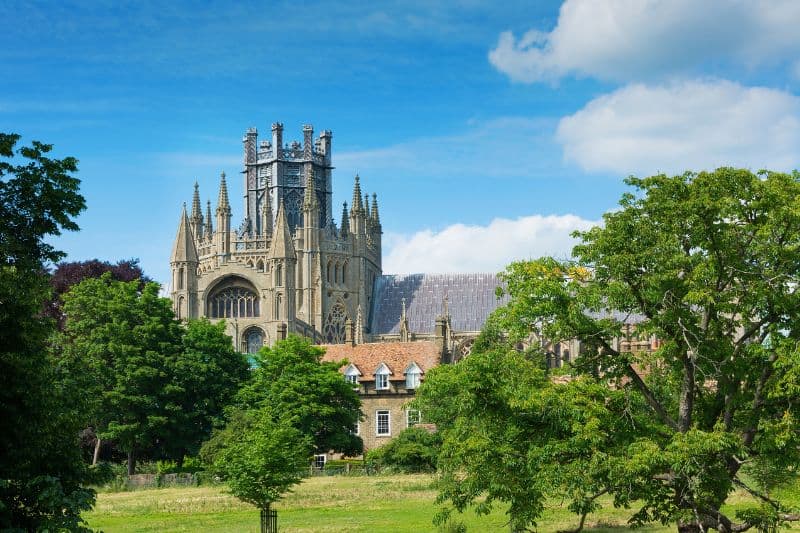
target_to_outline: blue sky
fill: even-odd
[[[0,129],[54,144],[56,154],[77,156],[88,209],[78,220],[82,230],[55,240],[71,259],[139,257],[146,272],[159,281],[168,279],[168,260],[182,202],[190,200],[194,180],[199,181],[203,198],[216,199],[219,172],[227,171],[232,199],[240,195],[241,136],[252,125],[267,137],[272,121],[284,122],[286,140],[299,139],[303,123],[334,131],[334,202],[350,200],[353,174],[360,172],[364,189],[378,194],[385,237],[384,261],[386,272],[494,271],[513,259],[569,252],[571,229],[587,227],[616,205],[626,176],[730,165],[791,171],[800,161],[800,2],[609,0],[567,2],[441,2],[239,2],[8,2],[0,4]],[[234,201],[234,225],[242,209]]]

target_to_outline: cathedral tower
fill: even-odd
[[[283,124],[274,123],[270,140],[259,141],[256,128],[247,129],[243,138],[244,221],[234,228],[225,172],[221,174],[217,204],[213,219],[210,202],[203,217],[198,185],[193,189],[191,218],[183,209],[171,262],[173,272],[172,298],[180,318],[207,317],[212,320],[224,319],[227,330],[241,351],[255,352],[263,344],[273,342],[289,333],[305,335],[317,342],[344,343],[347,322],[367,324],[375,280],[381,273],[381,246],[377,199],[373,194],[370,208],[365,207],[359,176],[355,180],[351,210],[345,205],[339,228],[333,218],[332,197],[332,133],[325,129],[315,140],[313,126],[302,126],[302,141],[284,142]]]

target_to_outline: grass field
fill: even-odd
[[[431,485],[433,478],[424,474],[368,477],[316,477],[307,479],[277,504],[280,532],[437,532],[432,519],[437,510],[433,502],[436,494]],[[226,493],[224,487],[206,487],[171,488],[99,494],[95,509],[86,515],[90,527],[107,532],[174,532],[181,531],[226,532],[258,532],[258,513],[253,507],[243,503]],[[626,522],[632,511],[606,506],[605,510],[587,519],[586,531],[593,533],[618,533],[627,529]],[[468,532],[508,532],[504,509],[496,509],[491,515],[478,517],[471,511],[453,517],[453,521],[464,523]],[[578,518],[562,507],[557,506],[544,516],[539,525],[539,531],[549,532],[575,527]],[[675,531],[674,527],[653,526],[635,530],[645,533]],[[734,508],[744,502],[742,494],[733,494],[731,503]]]

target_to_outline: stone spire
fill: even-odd
[[[204,234],[206,238],[211,238],[213,231],[212,217],[211,204],[209,199],[207,202],[207,207],[205,221],[205,225]]]
[[[227,186],[224,171],[221,174],[218,204],[216,211],[216,226],[217,230],[214,236],[216,251],[221,262],[227,261],[227,257],[230,253],[231,239],[231,209],[228,197]]]
[[[373,193],[373,201],[372,206],[371,217],[375,225],[380,225],[380,222],[378,210],[377,194]]]
[[[228,196],[225,171],[222,171],[221,176],[219,194],[218,200],[217,213],[218,214],[223,210],[228,214],[230,214],[231,209]]]
[[[295,258],[295,251],[291,234],[285,213],[284,201],[280,200],[278,209],[276,225],[274,231],[274,235],[269,255],[270,259],[287,258]]]
[[[369,217],[370,213],[370,211],[369,194],[365,194],[364,197],[364,212],[367,217]]]
[[[341,229],[341,235],[346,237],[350,232],[348,212],[347,206],[347,202],[343,202],[343,208],[340,231]]]
[[[356,174],[355,179],[353,193],[353,200],[351,206],[351,215],[363,213],[363,207],[361,195],[360,180],[360,176]]]
[[[201,240],[203,236],[203,216],[200,202],[199,189],[199,184],[195,181],[190,221],[190,225],[193,235],[197,240]]]
[[[191,231],[190,224],[186,209],[186,205],[184,202],[183,206],[178,230],[174,244],[171,259],[171,264],[182,263],[192,263],[197,264],[198,258],[193,235]]]

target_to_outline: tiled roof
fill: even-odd
[[[413,342],[367,343],[354,346],[347,344],[322,345],[326,352],[321,360],[335,362],[345,359],[356,366],[362,374],[361,381],[369,381],[374,380],[374,374],[382,362],[386,364],[392,372],[389,380],[405,380],[404,372],[409,363],[415,362],[425,374],[440,363],[440,352],[435,343],[431,341]]]
[[[480,331],[489,315],[494,309],[508,301],[507,296],[499,300],[494,292],[502,284],[496,274],[486,273],[474,273],[472,274],[435,274],[389,275],[380,276],[376,281],[370,325],[370,333],[379,335],[399,333],[402,301],[405,297],[409,330],[418,333],[430,333],[434,331],[436,317],[444,313],[444,300],[447,296],[452,328],[455,332]]]

